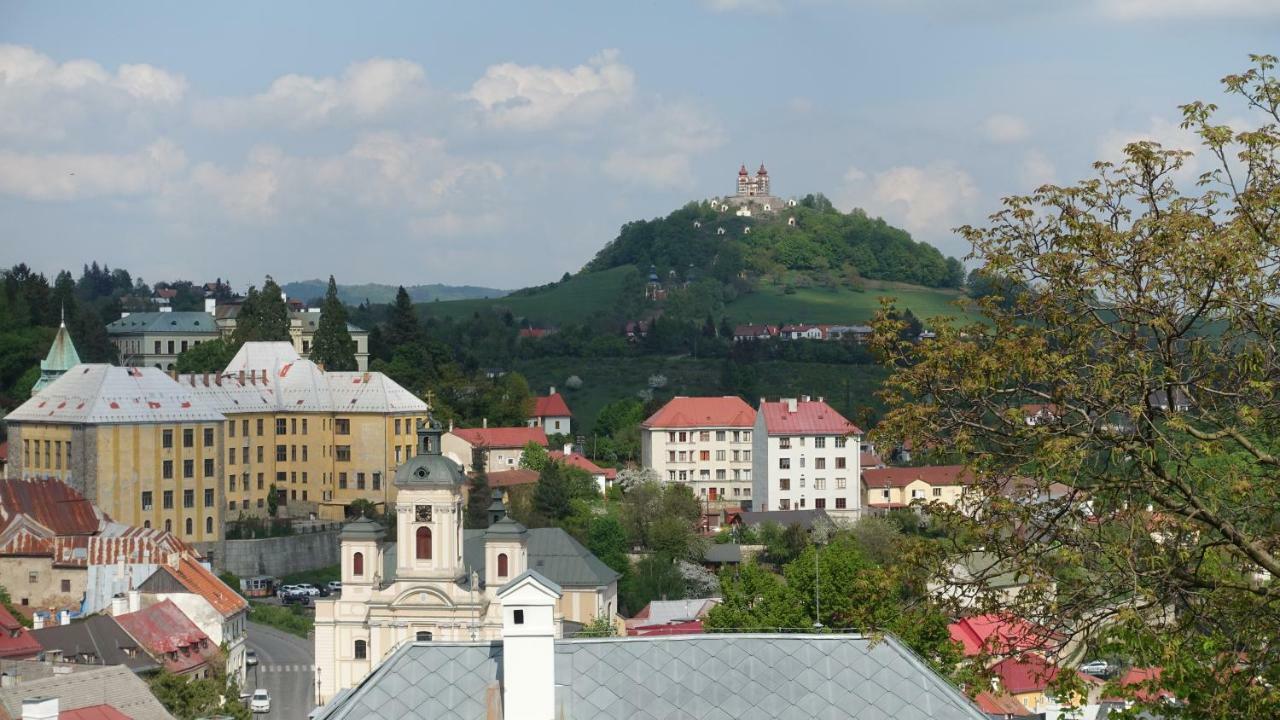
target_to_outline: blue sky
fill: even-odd
[[[0,263],[27,262],[48,273],[96,259],[153,280],[230,278],[241,287],[269,273],[284,281],[336,274],[340,282],[442,283],[514,287],[542,283],[579,268],[625,221],[664,214],[685,202],[730,192],[738,164],[767,162],[778,195],[826,192],[841,208],[864,207],[957,257],[969,250],[949,229],[996,211],[1001,196],[1086,176],[1090,163],[1141,137],[1189,147],[1192,139],[1177,127],[1177,104],[1193,99],[1219,99],[1218,78],[1245,67],[1247,53],[1280,51],[1280,3],[1273,0],[722,0],[619,3],[596,2],[346,3],[0,3]]]

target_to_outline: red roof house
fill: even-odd
[[[991,672],[1000,682],[1001,690],[1014,695],[1043,692],[1052,684],[1062,670],[1040,655],[1033,653],[1027,653],[1019,656],[1007,658],[992,667]],[[1077,672],[1076,674],[1090,686],[1100,686],[1101,681],[1091,676]]]
[[[974,482],[974,476],[963,465],[949,465],[945,466],[897,467],[864,470],[862,474],[864,483],[868,489],[886,487],[903,488],[918,480],[933,486],[968,485]]]
[[[43,651],[42,646],[18,620],[4,607],[0,605],[0,658],[11,659],[32,658]]]
[[[574,467],[584,470],[593,477],[600,477],[611,483],[617,477],[617,470],[612,468],[602,468],[580,453],[576,452],[567,453],[557,450],[549,452],[549,457],[553,460],[559,461],[570,467]]]
[[[1032,717],[1033,713],[1026,708],[1022,703],[1012,696],[1007,694],[985,691],[979,693],[973,700],[982,712],[993,718],[998,718],[1002,720],[1011,720],[1015,718]]]
[[[770,436],[817,435],[833,435],[838,436],[861,435],[863,431],[828,405],[822,398],[811,400],[806,397],[802,399],[785,399],[775,402],[761,402],[759,412],[764,419],[765,429]]]
[[[966,656],[973,656],[985,653],[995,655],[1006,655],[1036,649],[1054,650],[1062,641],[1061,637],[1049,630],[1020,618],[995,614],[986,614],[962,619],[949,625],[949,631],[952,639],[962,644]]]
[[[534,418],[557,417],[571,417],[572,414],[562,395],[554,391],[548,396],[540,396],[535,399],[535,403],[534,410],[532,414]]]
[[[455,428],[450,432],[474,447],[481,447],[490,449],[499,448],[522,448],[531,441],[545,447],[549,444],[545,433],[541,427],[495,427],[493,428]]]
[[[687,397],[679,396],[674,398],[642,423],[642,427],[648,429],[715,428],[751,428],[755,422],[756,411],[740,398],[735,396],[713,397]]]
[[[217,655],[218,648],[181,610],[172,600],[166,600],[138,611],[115,616],[115,620],[136,641],[164,665],[165,669],[176,674],[200,674]]]

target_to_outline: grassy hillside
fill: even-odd
[[[879,308],[881,296],[895,297],[899,308],[910,308],[917,317],[926,318],[938,315],[960,316],[964,313],[952,303],[964,297],[959,291],[923,287],[898,283],[866,281],[867,290],[859,292],[846,289],[814,288],[799,288],[792,294],[785,294],[782,288],[777,286],[763,286],[755,292],[743,295],[726,307],[726,314],[735,322],[759,322],[862,323],[869,320]]]
[[[418,305],[423,316],[466,318],[478,311],[510,312],[517,317],[527,318],[534,326],[556,325],[581,322],[598,310],[612,308],[620,294],[626,277],[636,272],[634,268],[620,267],[600,272],[581,274],[543,290],[526,295],[512,295],[495,299],[477,299],[434,302]]]

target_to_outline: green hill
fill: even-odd
[[[494,298],[504,296],[507,291],[477,286],[451,286],[439,284],[405,286],[413,302],[431,302],[437,300],[454,300],[474,298]],[[393,302],[399,286],[374,283],[356,285],[338,285],[338,293],[341,300],[348,305],[358,305],[366,301],[376,304],[385,304]],[[327,281],[314,279],[287,283],[281,287],[289,297],[308,301],[324,297],[327,287]]]
[[[795,322],[822,323],[866,323],[879,310],[881,297],[892,296],[899,307],[910,308],[917,317],[926,318],[939,315],[960,316],[965,313],[954,304],[965,297],[960,291],[936,288],[928,288],[902,283],[867,281],[864,290],[856,291],[845,288],[799,288],[790,293],[776,285],[766,285],[727,304],[724,313],[735,323],[772,323]]]
[[[566,280],[536,289],[518,291],[497,299],[478,299],[432,302],[418,305],[423,316],[460,319],[468,317],[479,311],[502,313],[509,312],[531,325],[540,327],[582,322],[599,311],[611,312],[629,283],[640,293],[640,273],[632,267],[619,267],[600,272],[582,273]]]

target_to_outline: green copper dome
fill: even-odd
[[[395,482],[396,487],[422,486],[462,486],[467,479],[461,467],[454,461],[443,456],[441,452],[441,438],[444,432],[439,423],[428,417],[427,421],[418,425],[418,454],[396,468]]]

